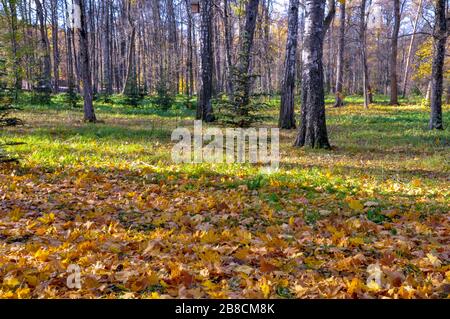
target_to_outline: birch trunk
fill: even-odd
[[[394,0],[394,26],[392,35],[391,50],[391,56],[390,67],[391,71],[390,78],[390,84],[391,88],[390,93],[390,105],[398,105],[398,79],[397,75],[398,43],[398,38],[400,27],[401,14],[400,11],[400,0]]]
[[[340,2],[340,15],[339,38],[339,43],[338,52],[337,67],[336,90],[336,101],[334,107],[340,107],[344,106],[343,86],[344,80],[343,75],[344,77],[344,68],[345,46],[345,33],[346,11],[346,0]]]
[[[303,53],[303,71],[302,94],[302,101],[301,124],[295,145],[299,147],[324,148],[330,148],[326,124],[324,90],[324,80],[322,56],[323,56],[324,22],[325,0],[306,0],[305,3],[306,14],[305,19],[305,33]]]

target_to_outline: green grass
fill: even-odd
[[[23,166],[50,169],[70,167],[135,167],[141,165],[156,165],[160,171],[182,171],[192,174],[200,172],[212,174],[232,174],[248,176],[250,186],[255,188],[252,181],[258,174],[260,168],[249,165],[172,165],[170,154],[171,146],[170,138],[172,130],[178,126],[192,126],[193,111],[183,106],[183,97],[178,97],[173,109],[163,112],[151,103],[151,99],[145,99],[139,107],[124,106],[119,97],[114,97],[112,103],[96,103],[97,116],[102,122],[96,125],[81,123],[82,109],[69,109],[61,103],[61,96],[53,97],[52,105],[29,105],[27,96],[22,96],[20,105],[23,110],[19,115],[27,124],[23,127],[13,128],[0,132],[1,140],[18,141],[26,143],[13,149],[21,157]],[[368,174],[373,180],[384,181],[389,178],[406,181],[419,177],[432,184],[438,184],[448,174],[450,137],[449,131],[431,131],[427,130],[428,111],[417,105],[404,105],[397,107],[373,104],[369,110],[364,110],[360,105],[351,103],[360,101],[360,97],[348,97],[348,107],[338,109],[328,108],[327,117],[330,139],[334,147],[332,151],[297,149],[292,147],[296,131],[281,131],[282,159],[281,168],[277,175],[280,180],[286,175],[291,179],[309,179],[319,186],[322,182],[317,172],[328,172],[343,180],[355,179]],[[278,102],[275,97],[271,102],[273,108],[267,112],[273,118],[266,125],[275,126]],[[444,112],[444,123],[450,123],[449,112]],[[356,180],[355,185],[362,184]]]

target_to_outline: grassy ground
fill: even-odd
[[[194,112],[183,108],[183,101],[179,100],[173,109],[163,112],[145,103],[138,108],[102,103],[96,105],[101,124],[83,124],[81,110],[65,109],[58,98],[49,107],[24,104],[19,116],[26,121],[26,126],[0,131],[0,140],[26,142],[13,150],[22,158],[20,165],[0,167],[0,297],[92,297],[155,298],[178,297],[211,298],[243,297],[260,298],[305,298],[380,297],[405,298],[448,297],[450,284],[449,191],[450,131],[432,132],[427,130],[428,110],[414,101],[404,101],[401,107],[390,107],[378,96],[379,103],[363,111],[360,98],[350,98],[348,107],[327,110],[330,139],[334,147],[331,151],[294,149],[295,131],[282,131],[281,142],[282,161],[278,172],[269,175],[260,173],[259,167],[248,165],[174,165],[171,160],[171,131],[178,126],[192,126]],[[66,286],[67,269],[72,263],[81,267],[82,289],[72,290]],[[269,112],[274,118],[264,126],[275,126],[277,111],[275,107]],[[450,125],[450,113],[446,107],[444,122]],[[367,280],[378,275],[381,280],[378,284]]]

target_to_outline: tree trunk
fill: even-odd
[[[53,72],[54,82],[53,89],[55,93],[59,93],[59,67],[60,63],[59,40],[58,16],[58,4],[57,0],[51,0],[51,13],[52,33],[53,55]]]
[[[179,66],[178,59],[178,39],[177,34],[176,21],[174,7],[174,0],[168,0],[167,3],[168,29],[169,59],[168,58],[169,63],[168,67],[169,71],[169,75],[170,91],[173,94],[179,94],[179,74],[178,70]]]
[[[400,7],[400,0],[394,0],[394,26],[392,36],[391,48],[391,52],[390,71],[391,71],[390,78],[390,84],[391,88],[390,93],[390,105],[399,105],[398,98],[398,88],[397,67],[398,45],[398,38],[400,27],[401,18]]]
[[[103,1],[103,32],[102,36],[103,56],[103,72],[104,92],[107,96],[113,94],[112,66],[111,63],[111,43],[110,39],[111,27],[111,5],[110,0]]]
[[[71,27],[71,21],[69,21],[70,14],[66,2],[64,2],[65,17],[66,29],[66,44],[67,48],[66,52],[67,58],[67,80],[68,92],[70,99],[70,106],[75,107],[77,102],[73,98],[75,95],[75,81],[74,77],[73,58],[73,50],[72,46],[73,40],[73,35]]]
[[[431,85],[431,117],[429,127],[432,131],[434,129],[443,130],[442,106],[443,88],[443,70],[445,58],[447,32],[446,9],[445,0],[435,0],[435,22],[433,38],[434,36],[434,50]]]
[[[282,82],[282,88],[281,103],[279,123],[279,128],[284,129],[296,129],[295,114],[295,86],[296,64],[296,57],[298,41],[299,0],[290,0],[289,7],[288,35],[286,49],[285,65],[284,78]]]
[[[36,10],[37,16],[39,20],[40,39],[42,54],[42,75],[40,80],[39,87],[44,90],[49,92],[52,90],[51,79],[51,68],[50,47],[46,27],[44,16],[43,8],[40,0],[35,0]]]
[[[191,6],[189,0],[186,0],[187,16],[187,56],[186,61],[187,75],[188,81],[187,79],[186,93],[190,98],[193,94],[194,83],[193,62],[193,41],[192,37],[193,29],[193,22]]]
[[[21,63],[19,53],[18,25],[17,8],[16,1],[10,1],[3,1],[1,2],[5,10],[5,14],[9,21],[10,30],[10,34],[12,54],[12,66],[14,77],[14,85],[13,83],[14,91],[14,100],[17,101],[19,96],[19,92],[22,88]]]
[[[251,52],[253,45],[254,36],[258,12],[259,0],[249,0],[246,6],[245,23],[241,38],[241,46],[239,54],[240,57],[237,69],[238,73],[236,79],[236,85],[235,98],[237,110],[240,115],[243,116],[247,115],[246,105],[248,107],[250,100],[250,89],[251,77],[249,73],[251,58]]]
[[[362,68],[363,73],[362,75],[363,81],[363,85],[364,109],[368,109],[369,105],[371,102],[371,96],[369,82],[368,67],[367,63],[366,30],[367,27],[366,22],[366,0],[362,0],[360,7],[360,29],[359,27],[360,37],[361,54]]]
[[[135,50],[136,46],[135,42],[136,38],[136,27],[132,17],[132,0],[128,0],[127,5],[127,13],[128,23],[131,30],[130,31],[129,39],[130,39],[127,56],[126,72],[124,81],[124,85],[122,93],[131,96],[137,96],[136,66],[136,54]]]
[[[415,34],[417,30],[419,20],[422,10],[423,0],[420,0],[419,5],[414,24],[412,37],[410,42],[407,56],[406,61],[405,71],[404,78],[402,94],[403,98],[407,97],[406,96],[409,73],[409,69],[411,61],[411,57],[415,39]]]
[[[79,53],[80,75],[83,86],[84,108],[84,120],[87,122],[97,122],[93,106],[93,92],[90,65],[89,49],[87,29],[85,14],[85,5],[84,0],[74,0],[74,11],[75,21],[74,26],[75,30],[78,35]]]
[[[271,31],[270,12],[269,12],[272,0],[266,0],[264,4],[264,26],[263,30],[264,34],[264,59],[263,57],[264,65],[264,93],[271,95],[273,92],[272,85],[271,62],[271,52],[270,35]]]
[[[233,64],[231,50],[232,52],[232,42],[230,26],[229,15],[230,14],[229,9],[229,5],[228,0],[224,0],[224,21],[225,41],[225,45],[227,65],[227,90],[230,101],[234,99],[233,74]]]
[[[213,122],[215,119],[211,102],[213,87],[213,65],[214,67],[213,59],[212,36],[212,3],[208,0],[201,0],[200,7],[201,5],[201,81],[201,85],[199,101],[197,109],[197,119],[201,119],[206,122]]]
[[[323,54],[324,22],[325,0],[305,0],[306,15],[305,20],[305,33],[303,53],[303,71],[302,94],[302,101],[301,124],[295,145],[299,147],[308,146],[312,148],[330,148],[326,124],[324,90],[324,79],[322,58]]]
[[[341,4],[340,8],[340,15],[339,38],[339,43],[338,52],[337,67],[336,90],[336,101],[334,107],[340,107],[344,106],[343,84],[344,82],[343,75],[344,77],[344,68],[345,46],[345,33],[346,11],[346,2],[345,0],[339,3]]]

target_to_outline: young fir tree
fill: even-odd
[[[0,128],[6,126],[13,126],[17,125],[22,124],[21,120],[16,118],[10,117],[10,113],[16,109],[12,104],[13,96],[13,90],[8,90],[4,77],[6,76],[6,61],[0,57]],[[0,144],[0,163],[11,162],[17,161],[16,159],[11,157],[4,149],[3,147],[9,145],[14,145],[12,144]]]

